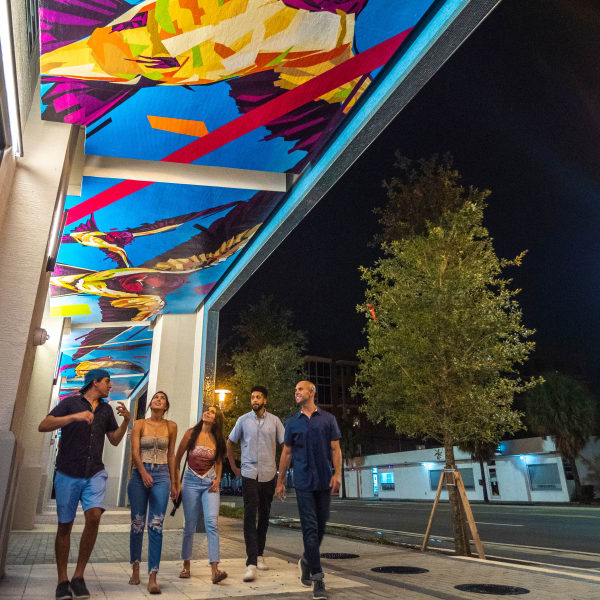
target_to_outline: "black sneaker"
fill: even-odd
[[[313,588],[313,600],[327,600],[329,597],[327,592],[325,586],[323,579],[319,579],[314,581]]]
[[[63,581],[58,584],[56,588],[56,597],[55,595],[56,600],[72,600],[72,593],[68,581]]]
[[[304,557],[301,557],[298,562],[299,575],[302,585],[309,587],[313,584],[310,578],[310,573],[309,569],[308,564]]]
[[[70,585],[72,592],[72,597],[75,599],[82,600],[90,598],[90,594],[86,586],[83,578],[73,578],[70,583]]]

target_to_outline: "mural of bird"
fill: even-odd
[[[139,365],[130,361],[114,359],[110,355],[91,359],[65,365],[60,368],[59,374],[67,370],[74,369],[76,376],[83,379],[88,371],[98,368],[115,370],[116,369],[136,373],[145,373],[145,369]]]
[[[185,245],[181,245],[148,262],[143,266],[96,271],[61,264],[57,264],[50,282],[52,296],[69,295],[75,293],[82,293],[100,296],[99,303],[103,321],[142,321],[152,317],[164,308],[166,296],[182,287],[188,280],[190,274],[217,264],[228,259],[243,247],[259,228],[259,224],[251,228],[231,237],[223,242],[213,251],[182,255],[180,250],[185,249]],[[203,231],[201,235],[208,235]]]
[[[244,114],[352,58],[355,20],[369,0],[230,0],[223,2],[200,0],[166,0],[160,4],[147,0],[132,6],[124,0],[98,0],[81,14],[82,9],[58,0],[41,0],[40,16],[42,33],[41,66],[43,89],[44,119],[83,125],[90,125],[145,87],[159,85],[178,85],[186,88],[226,81],[240,112]],[[372,78],[368,74],[342,85],[265,124],[270,133],[265,140],[277,137],[296,142],[293,151],[317,152],[324,141],[369,85]],[[291,171],[300,173],[309,159],[308,154]]]
[[[157,234],[174,229],[189,221],[204,218],[235,206],[240,202],[232,202],[203,210],[185,214],[180,216],[162,219],[150,224],[146,222],[140,226],[126,229],[122,231],[115,230],[107,232],[100,231],[93,214],[86,222],[79,225],[70,233],[62,237],[62,243],[78,243],[85,246],[98,248],[105,254],[107,259],[113,259],[121,269],[131,266],[124,246],[132,243],[137,237]]]

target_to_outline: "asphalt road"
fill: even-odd
[[[493,505],[473,504],[472,508],[481,538],[487,554],[496,556],[600,571],[600,507],[519,505]],[[331,507],[330,524],[339,524],[364,532],[371,532],[393,539],[414,544],[420,544],[431,512],[431,503],[345,500],[334,499]],[[452,534],[448,503],[440,503],[437,508],[432,529],[431,547],[448,548],[453,547],[449,539]],[[289,498],[285,501],[274,499],[270,517],[298,518],[295,498]],[[235,498],[237,504],[241,504],[241,498]],[[222,500],[231,500],[224,496]]]

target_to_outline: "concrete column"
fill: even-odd
[[[23,458],[20,466],[12,528],[22,530],[33,529],[40,488],[45,488],[46,480],[46,465],[43,460],[53,435],[39,433],[37,429],[39,423],[49,411],[52,396],[54,376],[58,360],[64,319],[50,317],[47,304],[41,325],[48,333],[50,337],[46,343],[36,348],[35,357],[23,418],[22,432],[19,441],[23,449]]]

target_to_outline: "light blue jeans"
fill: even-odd
[[[193,541],[201,502],[203,507],[205,529],[207,537],[209,563],[219,562],[219,546],[218,519],[220,500],[220,492],[208,492],[214,480],[214,475],[201,478],[196,475],[188,468],[184,476],[182,490],[182,499],[185,521],[182,546],[182,560],[192,560]]]
[[[130,556],[131,565],[141,561],[143,534],[147,512],[148,536],[148,573],[157,572],[159,568],[162,547],[163,531],[163,524],[170,493],[170,478],[168,466],[144,463],[144,467],[153,479],[153,487],[145,488],[140,474],[136,467],[131,470],[131,477],[127,488],[131,509]]]

